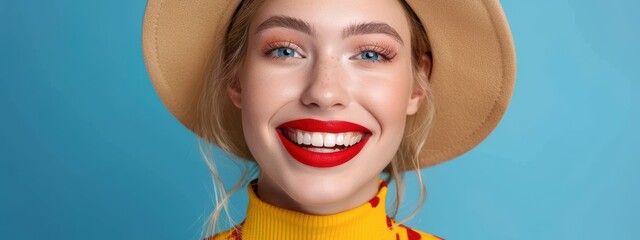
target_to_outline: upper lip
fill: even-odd
[[[310,132],[342,133],[345,132],[361,132],[370,133],[370,130],[358,124],[350,122],[335,120],[328,121],[324,121],[313,119],[298,119],[283,123],[277,128],[292,128]]]

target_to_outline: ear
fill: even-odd
[[[412,115],[417,112],[422,101],[425,97],[425,91],[422,86],[427,86],[430,78],[432,66],[432,60],[431,55],[428,53],[422,56],[418,73],[414,74],[414,78],[412,93],[407,108],[407,115]]]
[[[240,84],[232,84],[228,87],[227,88],[227,92],[230,99],[235,106],[240,109],[242,108],[241,106],[242,101],[241,100],[241,89],[239,85]]]

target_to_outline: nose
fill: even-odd
[[[308,78],[308,84],[301,97],[302,104],[310,108],[325,110],[339,109],[347,106],[350,101],[350,96],[348,91],[346,88],[348,80],[348,76],[344,70],[340,65],[340,60],[337,58],[325,58],[323,59],[318,59],[311,72]]]

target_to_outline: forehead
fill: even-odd
[[[405,42],[409,41],[410,32],[406,14],[398,0],[324,0],[320,1],[316,0],[265,0],[261,5],[251,24],[251,28],[255,31],[256,27],[271,17],[276,16],[286,16],[302,20],[307,23],[312,27],[320,34],[328,34],[338,32],[352,25],[372,22],[388,24],[403,38]]]

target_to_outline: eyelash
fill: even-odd
[[[280,48],[288,48],[293,49],[296,53],[300,54],[302,58],[305,58],[306,56],[300,53],[300,48],[293,41],[287,40],[289,41],[273,41],[268,43],[263,47],[263,51],[266,56],[269,56],[275,59],[284,59],[280,57],[274,56],[271,55],[273,51],[274,51]]]
[[[357,53],[354,57],[358,56],[363,53],[368,52],[373,52],[380,55],[383,58],[378,61],[385,62],[391,62],[393,58],[397,55],[391,48],[383,44],[377,43],[372,44],[358,46],[355,51]],[[293,49],[296,53],[300,54],[302,58],[305,58],[306,56],[300,53],[300,48],[292,41],[288,40],[286,41],[273,41],[268,43],[263,47],[263,51],[266,56],[269,56],[275,59],[280,59],[285,60],[286,58],[271,55],[273,51],[274,51],[280,48],[288,48]],[[363,59],[362,60],[369,62],[377,62]]]
[[[374,52],[380,55],[383,58],[379,61],[386,62],[391,62],[392,59],[396,56],[395,52],[391,50],[391,48],[383,44],[377,43],[373,44],[367,45],[362,45],[356,48],[357,56],[365,52]],[[374,62],[376,61],[364,60],[367,61]]]

